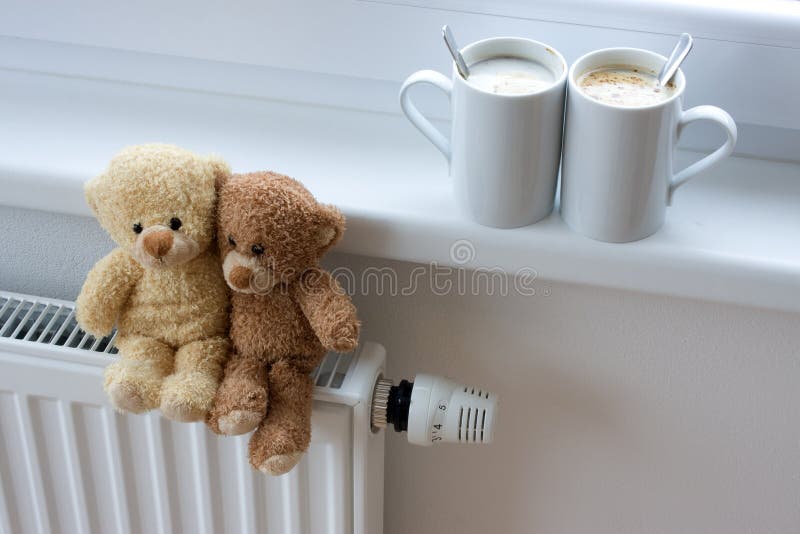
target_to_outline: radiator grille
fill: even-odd
[[[114,344],[116,332],[99,339],[81,330],[76,321],[74,303],[26,296],[0,291],[0,338],[12,339],[27,342],[53,345],[73,349],[113,355],[118,352]],[[312,373],[312,377],[316,386],[333,389],[340,389],[355,358],[355,353],[342,354],[330,352]]]
[[[74,306],[67,303],[59,303],[38,299],[30,299],[10,294],[0,293],[0,337],[59,346],[102,353],[115,354],[117,350],[113,343],[116,332],[99,339],[83,331],[78,326],[74,315]]]

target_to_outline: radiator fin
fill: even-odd
[[[349,408],[338,406],[315,422],[316,444],[293,471],[283,477],[272,477],[253,471],[246,458],[248,436],[226,438],[213,435],[201,424],[172,423],[156,414],[125,417],[104,406],[0,391],[0,526],[7,532],[31,533],[137,532],[206,534],[252,532],[306,534],[314,532],[346,533],[352,530],[351,463],[348,459],[353,446],[346,429]],[[21,440],[28,448],[10,441]]]

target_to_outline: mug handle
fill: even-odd
[[[709,120],[720,125],[727,135],[727,140],[712,153],[687,167],[673,176],[668,191],[667,205],[671,205],[673,195],[675,190],[697,174],[714,166],[733,152],[737,139],[737,127],[731,116],[725,111],[715,106],[701,105],[689,109],[683,112],[677,126],[678,137],[689,123],[699,120]]]
[[[446,93],[449,100],[452,92],[452,81],[437,71],[429,70],[422,70],[416,72],[407,78],[401,87],[399,95],[401,108],[411,123],[429,140],[438,148],[449,162],[451,154],[450,141],[426,118],[421,113],[411,100],[407,90],[412,86],[418,83],[427,83],[437,87]]]

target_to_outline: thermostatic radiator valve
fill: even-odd
[[[497,397],[488,391],[457,383],[447,378],[428,374],[418,374],[412,382],[404,379],[396,386],[391,380],[379,376],[374,388],[371,415],[372,428],[376,430],[392,425],[396,432],[407,432],[409,443],[426,446],[439,443],[492,443],[497,406]]]

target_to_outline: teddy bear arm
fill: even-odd
[[[127,301],[142,273],[141,269],[124,249],[117,248],[95,264],[88,274],[76,302],[76,318],[80,327],[85,331],[96,336],[103,336],[108,334],[112,329],[116,320]]]
[[[357,346],[360,327],[360,323],[356,314],[356,309],[349,297],[338,282],[326,271],[320,269],[314,271],[313,275],[304,277],[303,282],[296,287],[295,298],[315,333],[325,349],[341,352],[349,352]]]

